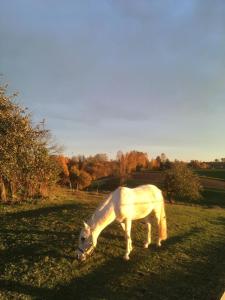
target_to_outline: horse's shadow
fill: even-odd
[[[185,240],[194,235],[201,233],[202,229],[198,227],[193,227],[188,231],[182,234],[173,236],[168,238],[167,240],[162,242],[162,243],[168,247],[170,247],[176,244],[184,242]]]

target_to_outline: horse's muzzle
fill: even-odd
[[[90,256],[93,252],[95,248],[93,245],[88,249],[84,250],[78,247],[78,249],[76,251],[76,257],[78,261],[82,261],[86,260],[87,256]]]
[[[86,259],[86,254],[81,252],[82,251],[76,250],[76,259],[79,261],[85,261]]]
[[[86,255],[82,253],[77,253],[76,255],[76,259],[79,261],[85,261],[86,259]]]

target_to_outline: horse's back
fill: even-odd
[[[113,199],[117,217],[119,219],[123,219],[127,218],[132,219],[140,219],[145,217],[150,214],[153,209],[159,205],[161,205],[163,199],[161,190],[153,185],[143,185],[132,189],[124,187],[121,187],[116,190]]]
[[[156,198],[160,198],[162,194],[161,190],[156,186],[154,185],[150,185],[150,184],[148,185],[144,185],[131,189],[129,189],[135,196],[136,197],[138,198],[146,196],[148,197],[148,196]]]

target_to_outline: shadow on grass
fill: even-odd
[[[94,268],[87,274],[74,279],[67,285],[59,285],[54,289],[23,284],[17,281],[0,279],[0,290],[7,292],[16,292],[31,296],[34,299],[138,299],[144,298],[149,299],[190,299],[207,300],[218,299],[224,287],[225,272],[224,259],[224,249],[225,245],[221,242],[216,244],[212,241],[209,247],[204,249],[204,259],[185,262],[180,266],[173,266],[169,269],[164,260],[158,264],[160,269],[158,272],[150,270],[140,271],[140,267],[147,258],[142,256],[143,250],[134,253],[131,261],[125,262],[119,257],[108,259],[105,263],[98,267]],[[6,264],[17,261],[23,258],[28,259],[30,264],[34,264],[40,257],[47,256],[55,258],[60,257],[72,262],[73,256],[67,255],[68,249],[71,250],[76,245],[76,241],[72,235],[78,236],[81,206],[77,204],[70,205],[60,205],[56,207],[49,207],[17,213],[7,214],[1,222],[0,232],[1,236],[8,236],[9,242],[7,249],[0,251],[0,270],[3,271]],[[31,219],[62,212],[65,208],[72,214],[74,219],[77,217],[76,227],[75,231],[64,232],[52,229],[38,230],[33,228],[29,229],[9,229],[3,227],[13,220],[16,224],[23,218]],[[176,255],[172,250],[174,245],[181,243],[190,237],[201,232],[201,228],[195,227],[190,230],[180,235],[174,236],[167,240],[160,251],[153,246],[149,251],[158,252],[159,257],[164,251],[170,253],[169,255]],[[225,225],[225,217],[218,217],[215,221],[215,225]],[[74,266],[82,274],[83,266],[75,263]],[[108,239],[108,243],[116,236],[105,234],[104,237]],[[82,213],[90,210],[90,206],[86,207],[82,204]],[[29,240],[24,241],[22,237],[28,235]],[[124,240],[122,230],[119,239]],[[196,250],[197,256],[202,254]],[[12,235],[12,246],[11,244],[10,235]],[[151,260],[151,255],[149,252],[149,260]],[[90,259],[94,260],[94,256]],[[84,264],[88,265],[88,261]]]
[[[225,208],[225,190],[207,189],[206,188],[203,192],[203,199],[199,201],[198,201],[195,203],[204,206],[202,207],[206,206],[211,207],[217,206],[218,207]]]
[[[51,207],[45,207],[19,212],[8,213],[2,214],[0,221],[0,242],[1,247],[0,252],[0,291],[12,293],[20,293],[34,297],[34,299],[48,299],[52,294],[51,289],[32,286],[28,284],[23,284],[15,280],[5,280],[4,276],[6,268],[12,268],[12,270],[17,270],[18,274],[12,277],[12,279],[16,278],[20,279],[18,275],[24,271],[19,271],[22,266],[24,261],[28,269],[32,269],[35,264],[46,259],[52,258],[57,260],[65,259],[69,262],[74,261],[74,252],[77,242],[78,233],[80,229],[80,212],[85,215],[91,207],[79,204],[67,204]],[[71,228],[67,225],[66,221],[72,220],[76,220]],[[50,223],[55,221],[59,222],[59,226],[56,228]],[[66,215],[61,214],[66,210]]]
[[[190,261],[181,263],[182,267],[178,265],[155,271],[150,270],[144,271],[139,271],[144,259],[140,253],[133,256],[131,261],[126,262],[119,258],[114,258],[109,260],[105,263],[88,274],[75,279],[65,286],[58,286],[56,292],[52,294],[52,299],[143,299],[188,299],[208,300],[217,299],[223,293],[225,276],[224,253],[225,244],[221,242],[216,244],[210,244],[210,247],[204,248],[204,259],[195,259],[195,257]],[[180,243],[187,238],[200,232],[200,228],[194,228],[183,235],[173,237],[165,242],[160,252],[166,251],[175,244]],[[150,249],[153,253],[159,250],[153,246]],[[164,261],[158,267],[163,268]],[[195,248],[197,257],[200,254]],[[225,222],[225,219],[219,221]],[[151,259],[151,254],[148,258]],[[82,265],[80,269],[82,272]]]
[[[174,245],[175,244],[181,243],[190,237],[194,235],[195,235],[199,234],[202,230],[201,228],[197,227],[193,227],[193,228],[186,232],[180,235],[176,235],[169,238],[164,242],[162,243],[164,244],[168,247],[170,247]]]
[[[46,207],[27,211],[8,213],[3,216],[0,221],[0,236],[5,245],[5,249],[0,251],[0,260],[5,264],[10,261],[16,260],[18,257],[22,257],[26,258],[31,257],[34,259],[36,255],[40,255],[40,253],[56,252],[56,249],[61,249],[66,246],[77,243],[78,233],[80,229],[80,218],[81,204],[67,204],[65,205],[61,205],[54,207]],[[48,223],[43,225],[45,228],[39,230],[39,225],[42,228],[42,224],[40,220],[37,219],[40,217],[48,217],[49,227]],[[66,227],[64,222],[71,218],[75,220],[77,215],[77,221],[73,222],[73,226],[68,226]],[[63,223],[55,230],[51,223],[51,219],[53,223],[56,220]],[[68,210],[69,215],[62,216],[62,212],[63,210]],[[85,213],[86,208],[84,204],[82,207],[82,213]],[[25,220],[27,223],[23,224],[20,222]]]
[[[47,299],[51,298],[52,294],[52,292],[51,290],[47,288],[35,287],[17,282],[18,281],[2,280],[0,278],[0,289],[1,291],[10,292],[8,291],[13,292],[20,293],[28,296],[32,296],[35,299]],[[12,299],[12,296],[11,298],[10,295],[8,299]],[[15,298],[13,298],[13,299],[17,299]]]
[[[224,262],[222,267],[221,260],[225,246],[221,244],[215,249],[207,252],[207,261],[203,262],[195,262],[186,264],[183,271],[177,269],[163,271],[159,273],[149,271],[147,272],[139,272],[138,269],[142,259],[140,257],[128,262],[124,262],[121,258],[116,258],[108,261],[103,265],[87,275],[83,277],[72,280],[69,285],[58,287],[57,292],[52,294],[52,299],[143,299],[187,299],[210,300],[219,298],[223,291],[224,287]],[[133,285],[128,284],[132,277]],[[129,275],[127,280],[127,273]]]
[[[50,206],[34,209],[23,211],[8,213],[4,214],[3,217],[7,219],[5,220],[12,218],[15,220],[19,220],[21,218],[32,218],[45,217],[49,215],[49,214],[60,213],[63,211],[61,210],[72,210],[75,212],[77,211],[78,215],[82,209],[82,212],[87,210],[88,212],[90,209],[90,205],[88,205],[77,203],[70,203],[72,204],[67,204]]]

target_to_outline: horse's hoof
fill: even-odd
[[[148,243],[145,243],[144,246],[145,249],[147,249],[149,245]]]
[[[124,258],[124,260],[128,261],[130,259],[129,256],[130,255],[126,255],[122,258]]]

